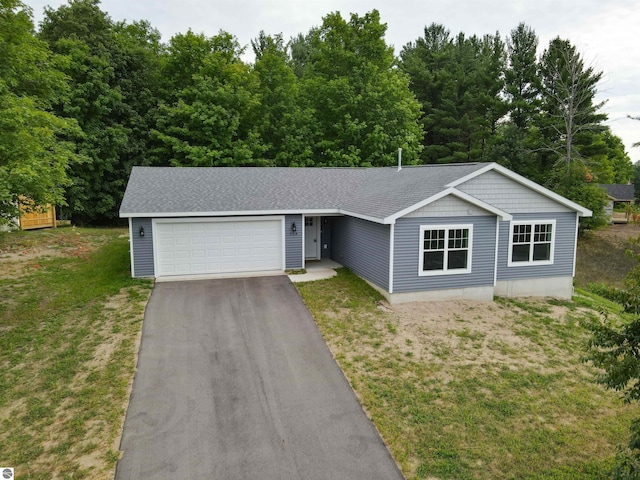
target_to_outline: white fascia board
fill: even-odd
[[[455,196],[469,203],[500,217],[504,221],[508,221],[512,219],[512,215],[470,195],[451,187],[450,187],[424,200],[402,210],[384,219],[384,223],[395,223],[396,220],[414,211],[449,195]]]
[[[455,187],[472,179],[489,171],[495,169],[493,168],[499,164],[493,163],[488,163],[487,165],[450,183],[444,186],[449,187]]]
[[[386,219],[379,218],[361,214],[345,210],[340,210],[339,214],[340,213],[344,215],[362,219],[376,223],[383,224],[392,223],[396,223],[394,222],[389,222],[385,221]]]
[[[577,212],[582,217],[591,217],[593,212],[570,200],[522,176],[496,163],[490,163],[484,167],[477,170],[446,185],[448,187],[455,187],[489,171],[493,170],[548,198]]]
[[[338,209],[334,209],[318,210],[273,210],[241,211],[195,212],[154,212],[150,213],[142,212],[130,213],[126,212],[118,214],[120,218],[160,218],[183,217],[193,217],[244,216],[252,215],[253,216],[301,214],[310,216],[334,215],[343,213]]]

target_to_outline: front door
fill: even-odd
[[[305,217],[305,232],[304,230],[305,238],[305,259],[319,259],[318,252],[318,248],[320,240],[319,227],[319,217]]]

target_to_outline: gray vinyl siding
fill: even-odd
[[[330,217],[321,217],[321,258],[332,258],[332,254],[331,243],[333,219]]]
[[[554,242],[554,263],[550,265],[508,266],[510,222],[500,222],[498,267],[497,276],[498,281],[505,280],[517,280],[531,278],[566,276],[572,276],[575,244],[576,224],[576,213],[571,211],[566,213],[552,213],[518,214],[513,216],[514,221],[556,220],[556,229]]]
[[[453,195],[448,195],[434,202],[428,204],[406,215],[407,218],[416,217],[424,218],[425,217],[441,217],[464,216],[484,216],[488,215],[488,211],[466,201],[458,198]]]
[[[134,274],[136,278],[143,277],[155,277],[153,245],[153,241],[152,218],[132,218],[132,231],[130,232],[133,248]],[[140,227],[144,227],[144,238],[139,235]]]
[[[302,241],[303,237],[302,232],[305,224],[302,221],[302,215],[285,215],[285,265],[286,269],[300,269],[303,267],[302,262]],[[293,233],[291,229],[294,222],[295,222],[297,231]]]
[[[394,251],[393,293],[488,286],[493,286],[494,282],[495,249],[496,231],[496,216],[470,216],[468,217],[444,217],[402,218],[398,219],[395,226]],[[420,236],[420,225],[449,225],[451,224],[473,224],[471,273],[428,276],[419,276]]]
[[[358,275],[366,279],[388,291],[389,275],[390,225],[384,225],[356,218],[344,216],[346,217],[337,217],[333,219],[332,251],[334,260],[349,268]]]
[[[458,189],[488,203],[493,206],[513,214],[520,214],[544,212],[571,212],[569,208],[495,171],[489,171],[455,187]]]

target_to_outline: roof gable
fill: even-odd
[[[511,213],[522,213],[534,211],[576,211],[580,216],[587,217],[592,215],[591,211],[572,201],[510,170],[495,163],[491,163],[482,168],[447,185],[450,187],[454,187],[467,192]],[[503,179],[511,182],[488,181],[486,186],[480,187],[482,175],[488,180],[493,179]],[[505,191],[511,185],[517,185],[521,188],[509,195],[505,195]],[[530,206],[535,203],[535,208]]]

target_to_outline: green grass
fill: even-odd
[[[344,268],[332,279],[297,285],[338,361],[407,478],[458,479],[607,479],[617,444],[626,442],[630,420],[639,415],[637,406],[623,404],[616,395],[593,383],[595,372],[581,361],[587,336],[580,319],[605,311],[619,316],[621,307],[589,291],[588,283],[597,282],[618,286],[633,263],[623,252],[632,245],[625,241],[593,235],[579,240],[575,301],[543,301],[497,300],[493,314],[498,317],[493,331],[476,328],[485,318],[473,309],[452,313],[450,318],[406,326],[397,312],[381,306],[382,296]],[[143,312],[152,283],[130,279],[128,245],[124,230],[60,229],[0,234],[0,463],[16,467],[18,478],[113,478],[113,469],[119,456],[117,441],[123,423]]]
[[[625,254],[628,249],[640,254],[640,247],[631,243],[627,233],[611,234],[616,231],[617,226],[613,226],[609,232],[589,232],[583,237],[579,238],[576,263],[575,285],[581,288],[587,288],[590,283],[600,283],[615,287],[622,287],[624,278],[634,265],[634,261]]]
[[[125,230],[85,229],[64,229],[13,233],[0,237],[0,374],[0,455],[3,465],[16,467],[16,476],[23,479],[66,478],[112,478],[117,454],[116,440],[120,433],[135,361],[136,340],[152,283],[130,279],[128,238],[120,238]]]
[[[458,479],[607,479],[618,446],[628,435],[629,422],[640,413],[637,406],[624,404],[614,392],[607,391],[594,382],[595,371],[582,362],[588,334],[581,324],[582,317],[597,315],[602,307],[613,313],[618,311],[614,303],[580,291],[576,302],[552,300],[547,301],[499,300],[493,305],[486,303],[470,310],[459,319],[457,313],[446,319],[425,315],[422,324],[403,323],[401,314],[380,306],[380,295],[347,269],[341,269],[333,279],[297,285],[337,360],[407,478]],[[439,304],[431,303],[424,309],[437,312]]]

